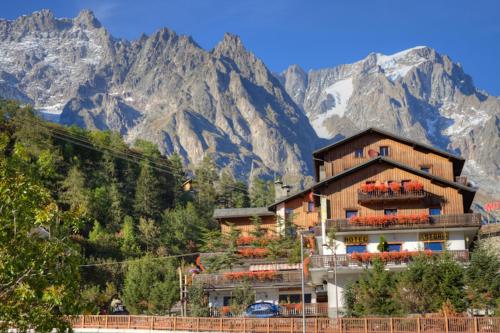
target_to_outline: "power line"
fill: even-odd
[[[111,262],[103,263],[89,264],[79,265],[79,267],[91,267],[102,266],[122,264],[126,264],[132,262],[136,262],[141,261],[144,259],[142,258],[140,259],[134,259],[122,261]],[[177,258],[193,256],[199,255],[201,253],[199,252],[196,252],[192,253],[176,255],[164,256],[151,258],[151,260],[159,260]]]

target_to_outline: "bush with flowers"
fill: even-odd
[[[433,251],[427,250],[424,251],[394,251],[390,252],[370,253],[367,252],[359,253],[356,252],[351,254],[351,259],[363,263],[372,263],[375,259],[379,259],[385,263],[390,262],[408,262],[413,258],[417,256],[422,255],[431,256]]]
[[[268,270],[264,271],[252,271],[234,272],[230,272],[222,274],[225,280],[232,281],[242,280],[259,281],[271,281],[275,279],[278,275],[277,271],[273,270]]]
[[[247,258],[262,258],[267,256],[269,252],[270,251],[266,248],[241,248],[237,251],[240,256]]]
[[[391,215],[369,216],[354,216],[349,219],[349,224],[355,225],[366,226],[385,226],[401,224],[424,224],[429,223],[430,219],[428,214],[422,213],[423,214]]]
[[[388,193],[390,189],[391,193],[399,193],[403,187],[404,192],[415,192],[424,190],[424,186],[420,181],[410,180],[412,181],[405,182],[403,186],[397,182],[391,182],[387,185],[385,182],[367,183],[361,185],[360,190],[362,193],[369,194],[377,193],[381,194]]]

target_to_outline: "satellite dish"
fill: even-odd
[[[378,152],[373,149],[369,149],[368,152],[369,157],[374,158],[372,157],[376,157],[380,154]]]

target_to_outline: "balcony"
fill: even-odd
[[[424,199],[431,196],[431,194],[423,190],[409,191],[402,190],[398,191],[390,191],[392,190],[384,191],[374,191],[367,193],[361,190],[358,190],[358,202],[363,204],[378,203],[400,201],[416,201]]]
[[[293,271],[278,271],[268,272],[268,275],[261,274],[255,277],[250,276],[253,273],[260,273],[247,271],[243,272],[236,272],[217,274],[199,274],[193,276],[193,283],[202,283],[206,289],[211,289],[228,288],[237,286],[245,282],[249,283],[253,286],[287,286],[300,284],[301,280],[301,270],[295,270]],[[237,274],[241,274],[243,276],[237,276]]]
[[[310,269],[324,269],[333,268],[335,265],[340,268],[359,267],[366,267],[371,265],[370,259],[364,260],[351,254],[337,254],[336,256],[332,255],[312,255],[310,261]],[[374,257],[381,257],[381,258],[387,266],[399,266],[408,264],[415,255],[419,255],[421,254],[435,256],[440,256],[446,253],[452,257],[457,262],[465,263],[469,261],[469,252],[466,250],[451,250],[447,251],[438,251],[428,252],[424,251],[416,252],[407,252],[403,251],[398,253],[407,255],[396,255],[392,257],[382,257],[383,253],[365,253]],[[364,253],[360,253],[356,255],[361,258]],[[392,252],[384,252],[390,254]]]
[[[370,225],[366,225],[357,223],[353,223],[348,219],[334,219],[325,221],[327,230],[335,229],[337,232],[352,231],[366,231],[381,230],[420,229],[436,228],[471,227],[475,227],[479,228],[481,225],[481,214],[469,213],[467,214],[441,215],[431,215],[427,222],[423,223],[419,222],[419,223],[408,221],[397,221],[397,223],[393,223]]]
[[[305,315],[309,317],[326,317],[328,314],[328,303],[307,303],[303,305],[305,310]],[[299,302],[298,304],[284,304],[280,305],[280,316],[285,317],[294,317],[302,315],[302,306]],[[211,307],[210,310],[210,317],[232,317],[234,316],[230,313],[230,307]]]

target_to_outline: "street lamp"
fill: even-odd
[[[303,333],[306,333],[306,328],[305,307],[305,290],[304,261],[304,235],[307,235],[314,234],[312,231],[308,230],[303,230],[298,232],[300,236],[301,261],[302,262],[301,277],[301,291],[302,295],[301,299],[302,307],[302,321]]]
[[[337,276],[337,267],[336,248],[336,244],[334,244],[333,249],[329,245],[325,243],[326,244],[322,244],[322,246],[327,248],[331,251],[333,252],[334,260],[334,274],[335,294],[335,303],[336,309],[335,307],[336,315],[337,320],[339,316],[338,303],[338,295]]]

